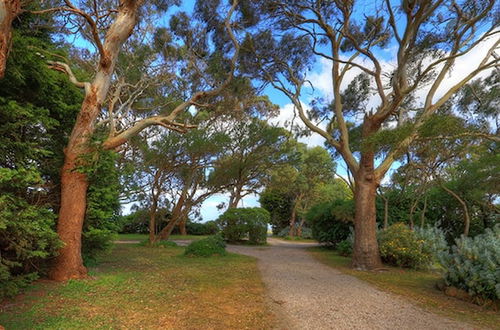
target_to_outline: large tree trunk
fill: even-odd
[[[236,186],[232,192],[231,193],[230,199],[228,205],[228,209],[233,208],[237,208],[238,205],[242,197],[241,198],[241,194],[242,186]]]
[[[86,93],[81,110],[75,122],[65,153],[65,158],[61,176],[61,204],[57,229],[60,238],[64,244],[54,262],[49,275],[52,279],[60,281],[76,278],[86,277],[86,270],[83,264],[81,254],[81,236],[86,207],[86,197],[88,185],[87,175],[78,171],[78,165],[85,165],[84,159],[90,150],[89,142],[94,131],[96,120],[102,105],[106,98],[117,58],[121,47],[131,34],[136,23],[139,1],[127,0],[122,0],[115,20],[111,25],[106,35],[105,43],[100,51],[100,60],[94,81],[85,88]]]
[[[0,0],[0,79],[4,77],[8,55],[10,50],[12,35],[12,23],[13,21],[21,11],[21,0]]]
[[[183,218],[185,206],[185,202],[189,188],[189,185],[185,185],[177,202],[173,210],[172,209],[172,214],[169,222],[160,232],[157,236],[157,240],[165,240],[169,238],[172,232],[175,227]]]
[[[92,118],[96,118],[99,107],[96,101],[96,94],[93,88],[86,96],[74,127],[67,147],[65,150],[65,158],[63,167],[61,173],[61,200],[57,230],[59,237],[64,244],[55,260],[49,275],[52,279],[60,281],[76,278],[81,278],[86,276],[86,269],[83,265],[83,261],[81,255],[81,237],[86,208],[86,197],[88,185],[88,179],[86,174],[77,168],[80,166],[85,166],[85,156],[89,151],[89,139],[93,132],[94,127]]]
[[[355,243],[354,241],[352,264],[353,268],[363,270],[372,270],[382,267],[376,235],[376,191],[378,187],[378,181],[375,176],[373,168],[373,155],[367,155],[363,155],[360,163],[360,167],[355,177],[355,217],[354,221],[355,229]]]

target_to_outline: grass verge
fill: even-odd
[[[476,305],[447,296],[435,286],[441,275],[431,272],[410,270],[387,266],[387,270],[375,272],[371,272],[357,271],[350,268],[351,258],[341,256],[335,251],[319,247],[309,248],[309,252],[318,260],[345,273],[356,277],[369,283],[382,290],[402,296],[431,312],[445,316],[477,326],[488,328],[497,328],[500,321],[498,311]]]
[[[63,284],[46,281],[39,282],[23,295],[0,305],[0,324],[9,329],[98,329],[102,328],[139,329],[233,329],[239,328],[264,329],[273,328],[275,318],[266,308],[263,285],[258,272],[255,259],[241,255],[229,254],[223,257],[201,258],[189,258],[182,256],[184,249],[179,247],[172,247],[157,249],[124,244],[116,246],[112,253],[104,258],[98,267],[90,268],[91,278],[84,280],[73,280]]]

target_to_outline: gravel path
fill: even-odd
[[[273,239],[268,239],[269,247],[229,246],[228,251],[256,257],[264,282],[268,288],[270,308],[280,317],[280,328],[287,329],[437,329],[473,329],[469,325],[461,323],[427,312],[408,302],[394,295],[383,292],[360,280],[342,273],[315,260],[304,248],[312,245],[307,243],[294,243]]]

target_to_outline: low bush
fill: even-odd
[[[337,244],[336,248],[339,254],[342,256],[348,257],[352,255],[353,243],[348,239],[342,241]]]
[[[432,264],[432,252],[426,245],[424,240],[420,239],[415,232],[411,230],[408,226],[402,223],[395,223],[385,230],[380,231],[378,236],[380,253],[383,261],[389,264],[397,266],[415,269],[421,269],[426,268]]]
[[[101,254],[109,252],[113,246],[113,242],[116,238],[116,233],[110,230],[104,229],[88,228],[82,235],[82,256],[86,265],[92,265],[96,263],[97,259]]]
[[[173,242],[174,241],[163,240],[155,242],[151,244],[150,243],[148,239],[146,240],[144,240],[139,243],[140,246],[157,247],[163,247],[161,248],[170,247],[174,247],[178,246],[177,243]]]
[[[334,202],[313,206],[306,215],[306,219],[312,230],[312,236],[321,243],[325,243],[330,245],[335,246],[340,242],[346,239],[350,233],[350,229],[354,215],[354,203],[350,200],[336,200]]]
[[[472,237],[462,237],[456,240],[456,245],[452,247],[451,252],[442,252],[439,259],[445,270],[444,278],[447,285],[452,286],[467,291],[471,296],[481,298],[496,300],[500,299],[500,225],[496,225],[493,229],[486,229],[485,233]]]
[[[439,228],[435,226],[426,226],[424,227],[416,227],[414,230],[416,236],[419,240],[423,240],[425,245],[425,249],[429,251],[432,255],[432,263],[439,263],[439,257],[443,252],[447,252],[449,249],[444,231]]]
[[[217,221],[222,230],[222,235],[227,241],[234,242],[240,241],[248,237],[250,243],[255,244],[261,244],[266,242],[267,238],[267,225],[270,219],[270,215],[268,211],[262,208],[231,208],[221,215]]]
[[[223,238],[219,235],[214,235],[197,241],[193,241],[191,244],[187,246],[184,253],[186,256],[203,257],[209,257],[215,255],[222,256],[226,254],[225,246],[225,242]]]

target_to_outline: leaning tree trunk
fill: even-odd
[[[354,241],[352,264],[353,268],[363,270],[370,270],[382,267],[378,246],[376,234],[376,191],[378,187],[378,182],[375,176],[373,164],[373,154],[367,153],[362,156],[359,169],[355,176],[355,217],[354,221],[355,229],[355,243]]]
[[[464,230],[463,234],[464,236],[468,236],[470,228],[470,217],[468,209],[467,204],[460,196],[450,189],[445,186],[445,185],[441,184],[441,187],[453,197],[461,204],[463,210],[464,224]]]
[[[12,37],[12,23],[21,11],[21,0],[0,0],[0,79],[4,77],[5,72],[7,59],[10,49]]]
[[[64,245],[59,251],[49,274],[50,278],[60,281],[76,278],[86,277],[86,269],[83,265],[81,254],[81,236],[86,207],[86,197],[88,185],[87,175],[80,171],[78,167],[85,164],[85,157],[91,151],[89,143],[95,128],[95,123],[102,105],[106,98],[117,58],[121,47],[131,34],[136,23],[139,1],[129,0],[122,0],[115,20],[111,25],[106,35],[105,43],[100,51],[100,59],[97,72],[92,83],[85,86],[85,96],[80,113],[78,115],[65,151],[65,157],[61,175],[61,203],[57,228],[58,234]]]

